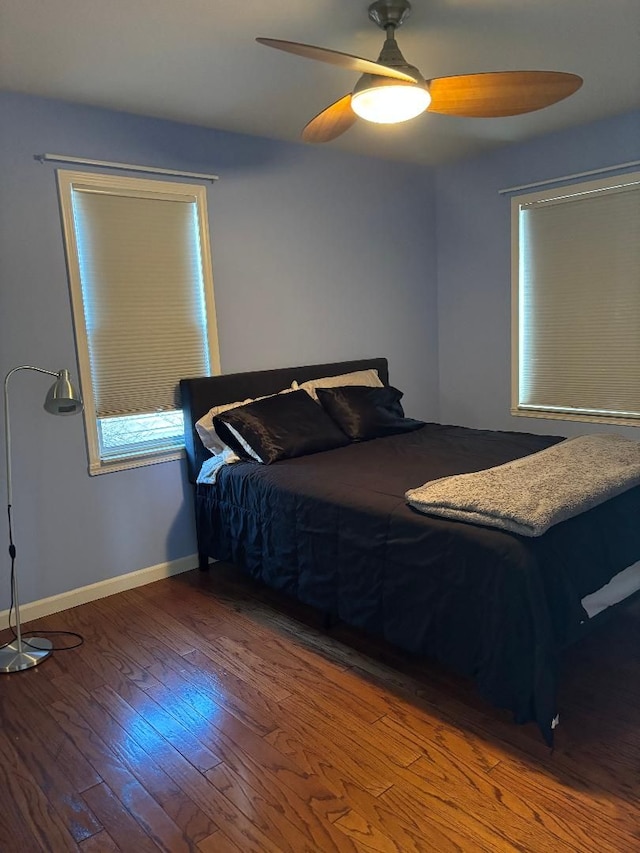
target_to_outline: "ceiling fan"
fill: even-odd
[[[333,140],[351,127],[359,117],[378,123],[397,123],[413,118],[425,111],[464,117],[505,117],[535,111],[568,97],[582,85],[582,78],[571,73],[547,71],[510,71],[470,74],[425,80],[417,68],[407,63],[399,49],[395,39],[395,31],[409,16],[411,8],[410,0],[375,0],[368,8],[368,18],[386,32],[386,38],[377,62],[325,48],[294,42],[260,37],[256,39],[259,43],[308,58],[325,62],[362,74],[353,90],[315,116],[303,129],[302,140],[319,143]]]

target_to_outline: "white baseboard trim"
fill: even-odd
[[[198,555],[192,555],[159,564],[82,587],[36,601],[20,605],[20,615],[22,623],[49,615],[120,592],[188,571],[198,567]],[[0,629],[8,627],[9,610],[0,612]],[[14,613],[11,621],[16,619]]]

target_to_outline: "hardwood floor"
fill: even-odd
[[[83,851],[245,853],[376,851],[404,853],[463,851],[581,851],[631,853],[640,849],[640,604],[628,609],[566,654],[556,750],[548,751],[534,726],[520,727],[482,702],[465,682],[338,625],[325,633],[316,615],[241,578],[220,563],[207,573],[191,572],[88,604],[33,623],[28,627],[78,631],[86,638],[83,647],[59,652],[33,670],[0,677],[0,850],[4,853]]]

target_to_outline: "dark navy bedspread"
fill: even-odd
[[[350,624],[368,630],[413,653],[429,656],[474,679],[482,695],[496,706],[509,708],[519,723],[535,719],[547,741],[551,742],[551,721],[555,715],[558,649],[577,635],[580,623],[588,619],[580,601],[640,557],[640,488],[633,489],[581,515],[553,527],[540,538],[528,538],[495,529],[428,516],[409,508],[404,497],[405,491],[442,476],[485,469],[542,449],[562,438],[429,424],[415,432],[377,439],[266,466],[255,463],[240,463],[221,469],[216,484],[197,486],[196,511],[200,549],[213,558],[234,562],[256,578]]]

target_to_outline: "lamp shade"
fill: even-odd
[[[82,411],[83,405],[80,393],[73,385],[70,380],[69,371],[65,369],[61,369],[57,374],[57,378],[47,393],[44,404],[44,409],[51,414],[58,415],[69,415],[76,414]]]

